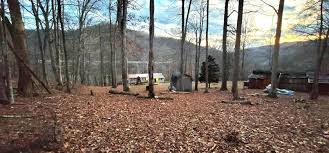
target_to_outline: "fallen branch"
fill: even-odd
[[[1,115],[0,118],[32,118],[32,116],[27,116],[13,115]]]
[[[256,105],[254,104],[250,101],[246,100],[240,101],[227,101],[223,100],[222,103],[229,104],[234,104],[247,105]]]
[[[47,85],[42,81],[41,80],[33,71],[24,61],[15,51],[13,46],[12,45],[9,41],[7,41],[8,47],[9,45],[10,50],[19,61],[20,62],[22,63],[31,74],[43,87],[49,94],[52,94]]]
[[[138,95],[137,98],[146,99],[152,99],[165,100],[175,100],[173,98],[169,97],[162,97],[156,96],[153,98],[152,98],[148,96],[146,96]]]
[[[111,90],[109,90],[109,93],[112,94],[117,94],[124,95],[137,96],[140,94],[138,93],[126,92]]]
[[[191,92],[162,92],[159,94],[191,94]]]

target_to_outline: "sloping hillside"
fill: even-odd
[[[293,71],[300,72],[313,70],[316,47],[316,42],[309,41],[307,42],[301,42],[285,43],[281,44],[280,57],[280,71]],[[86,28],[84,35],[84,50],[87,54],[88,72],[95,72],[99,71],[100,57],[100,47],[105,53],[105,63],[109,63],[109,55],[110,51],[109,46],[109,24],[103,24]],[[155,61],[160,63],[155,63],[155,71],[164,73],[168,77],[172,72],[176,70],[179,63],[179,56],[180,40],[163,37],[155,37],[154,43],[155,51]],[[271,57],[270,51],[273,50],[271,46],[263,46],[246,49],[244,74],[244,78],[254,69],[270,70],[270,64],[269,60]],[[148,34],[143,32],[128,30],[128,36],[127,40],[128,46],[128,61],[147,61],[148,57]],[[187,42],[186,45],[186,53],[185,57],[186,65],[185,67],[188,73],[194,76],[195,50],[195,44]],[[33,31],[28,31],[28,41],[32,63],[36,63],[35,60],[40,58],[37,44],[36,33]],[[72,31],[68,32],[68,40],[69,58],[73,61],[75,60],[77,53],[77,31]],[[142,64],[129,64],[129,73],[143,73],[147,72],[147,63]],[[222,52],[218,50],[211,48],[208,53],[216,58],[217,63],[222,64]],[[120,77],[120,66],[121,60],[120,50],[116,50],[117,54],[118,77]],[[205,61],[205,48],[201,47],[201,62]],[[232,64],[233,56],[229,55],[230,62]],[[89,73],[94,77],[98,77],[96,73]],[[230,64],[230,72],[234,66]],[[328,55],[325,59],[329,60]],[[46,56],[50,56],[48,54],[46,51]],[[50,68],[48,70],[50,73]]]

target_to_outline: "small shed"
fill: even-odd
[[[319,77],[319,93],[325,95],[329,95],[329,74],[327,73],[321,73]],[[312,90],[312,86],[314,81],[314,73],[310,72],[312,73],[307,73],[308,78],[309,90],[310,91]]]
[[[265,89],[267,85],[269,85],[271,82],[271,72],[269,71],[258,70],[254,70],[248,77],[248,88],[251,89]]]
[[[282,89],[289,89],[289,90],[305,92],[309,91],[308,76],[307,77],[306,73],[293,73],[281,72],[283,73],[279,73],[279,85],[278,87]]]
[[[181,77],[180,73],[177,73],[177,72],[173,74],[172,73],[171,82],[170,90],[182,91],[187,92],[191,92],[192,90],[192,80],[193,82],[192,76],[188,75],[189,74],[185,74],[182,76]]]

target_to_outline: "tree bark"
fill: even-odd
[[[182,0],[181,15],[181,30],[182,36],[181,36],[180,53],[180,64],[179,69],[181,76],[182,77],[183,77],[184,69],[184,49],[185,37],[184,33],[185,35],[185,19],[184,21],[185,17],[185,0]],[[178,82],[181,87],[183,87],[182,79],[179,79],[179,82]],[[185,90],[183,89],[182,89],[183,91]]]
[[[24,25],[21,12],[20,9],[20,5],[18,0],[7,0],[8,5],[12,22],[11,33],[12,39],[15,44],[14,47],[15,51],[19,57],[23,60],[23,62],[29,65],[28,52],[27,50],[26,37]],[[18,93],[24,96],[32,96],[33,89],[32,78],[31,74],[26,69],[24,65],[21,61],[17,60],[19,70],[18,89]]]
[[[115,51],[113,46],[112,29],[112,10],[111,12],[112,4],[112,0],[110,0],[109,3],[109,16],[110,22],[109,29],[110,33],[109,31],[110,47],[110,59],[111,75],[111,82],[112,88],[116,88],[117,87],[116,80],[116,63],[115,65],[116,60],[115,55],[116,57]]]
[[[106,77],[104,69],[104,54],[102,46],[102,40],[101,29],[101,25],[99,25],[99,40],[100,54],[100,58],[101,64],[100,62],[101,74],[101,86],[106,86]]]
[[[241,34],[242,27],[243,11],[244,0],[239,0],[238,17],[237,23],[236,38],[235,46],[234,59],[234,66],[233,77],[232,84],[233,100],[237,100],[240,98],[238,92],[238,82],[239,78],[240,56],[240,52]]]
[[[205,76],[206,86],[205,93],[208,93],[208,89],[210,85],[209,84],[209,79],[208,64],[209,64],[208,59],[208,36],[209,20],[209,0],[207,0],[207,17],[206,22],[207,20],[206,25],[206,55],[205,70]]]
[[[37,34],[38,45],[41,57],[42,65],[42,77],[46,84],[48,84],[47,77],[46,68],[44,50],[41,36],[40,29],[40,23],[39,12],[39,8],[38,4],[40,3],[35,4],[33,0],[30,0],[32,6],[33,16],[34,14],[36,28]]]
[[[229,0],[225,0],[225,6],[224,17],[223,32],[223,36],[222,47],[223,51],[222,56],[223,60],[222,58],[222,78],[221,91],[226,91],[227,89],[228,71],[227,47],[227,35],[228,17],[228,10]]]
[[[122,68],[122,74],[123,90],[125,91],[129,91],[128,78],[128,67],[127,60],[126,45],[126,28],[127,14],[127,10],[128,0],[122,0],[123,2],[122,12],[121,29],[121,44]]]
[[[0,13],[1,14],[0,19],[1,23],[0,24],[0,36],[1,42],[0,47],[2,51],[3,57],[4,68],[5,76],[6,91],[5,92],[7,96],[10,103],[11,104],[15,103],[14,102],[14,97],[12,85],[11,79],[12,79],[11,75],[11,71],[10,62],[8,55],[8,48],[6,42],[7,41],[6,26],[4,19],[5,19],[5,15],[4,13]],[[1,0],[1,5],[0,12],[4,12],[2,11],[5,10],[4,0]],[[2,98],[0,98],[1,99],[5,99],[4,97]]]
[[[198,60],[198,44],[197,46],[198,42],[198,35],[197,24],[196,22],[195,29],[195,75],[194,73],[195,77],[195,91],[199,90],[198,89],[198,75],[199,77],[198,70],[198,64],[197,66]]]
[[[61,27],[61,31],[63,44],[64,57],[65,61],[65,69],[66,85],[66,92],[70,93],[71,92],[70,87],[70,81],[68,67],[68,57],[67,55],[66,44],[65,31],[63,17],[64,19],[64,13],[62,15],[61,0],[57,0],[58,10],[58,15]],[[64,12],[64,10],[62,11]]]
[[[200,15],[199,30],[199,38],[197,46],[198,46],[197,60],[196,63],[196,72],[195,72],[197,76],[195,79],[195,91],[198,91],[199,76],[198,78],[199,74],[200,60],[201,46],[201,44],[203,31],[204,20],[203,22],[204,16],[204,9],[203,7],[199,10],[201,10]],[[202,2],[201,5],[203,5]]]
[[[149,61],[148,65],[149,81],[149,90],[148,95],[150,98],[154,98],[155,97],[154,88],[153,80],[154,62],[154,55],[153,48],[154,30],[154,0],[150,0],[150,17],[149,34]]]
[[[278,14],[278,18],[276,32],[275,40],[274,49],[272,53],[272,66],[271,83],[271,88],[272,88],[270,92],[269,93],[269,97],[275,98],[277,97],[276,93],[276,89],[278,85],[278,79],[277,75],[279,63],[279,59],[280,43],[281,34],[282,20],[283,13],[284,7],[284,0],[280,0]]]

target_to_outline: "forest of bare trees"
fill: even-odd
[[[4,76],[6,99],[12,96],[13,88],[17,89],[17,94],[25,96],[32,96],[35,88],[41,87],[48,91],[55,85],[59,87],[64,87],[67,92],[77,84],[88,85],[110,85],[115,88],[122,83],[124,91],[129,91],[129,85],[128,76],[131,66],[129,62],[131,55],[135,55],[138,60],[138,52],[132,53],[133,50],[144,50],[133,45],[127,24],[137,18],[130,14],[128,9],[135,9],[136,1],[120,0],[116,1],[110,0],[106,3],[100,0],[63,1],[59,0],[29,0],[22,5],[19,0],[7,1],[1,0],[1,34]],[[209,53],[209,14],[214,10],[209,10],[209,1],[199,0],[181,0],[181,34],[178,64],[170,65],[166,69],[172,70],[176,69],[182,74],[188,73],[194,76],[194,89],[198,90],[199,79],[200,60],[205,60],[207,66],[207,58],[202,59],[201,55],[207,57]],[[217,53],[222,65],[221,90],[227,90],[227,81],[231,78],[233,82],[232,91],[235,99],[239,99],[237,87],[239,81],[245,72],[245,56],[248,22],[242,19],[251,12],[244,11],[242,0],[237,3],[237,10],[231,10],[233,2],[225,0],[223,11],[223,28],[217,27],[222,30],[221,50],[223,54]],[[323,57],[327,48],[326,15],[327,2],[322,0],[318,1],[312,0],[308,3],[313,5],[305,7],[307,13],[318,17],[319,25],[296,25],[295,30],[302,34],[317,35],[319,43],[316,54],[316,63],[314,77],[319,79]],[[259,1],[277,14],[277,24],[271,62],[272,91],[269,97],[276,97],[277,79],[279,68],[280,39],[284,12],[284,0],[275,5],[263,0]],[[150,4],[149,31],[149,47],[144,48],[149,51],[148,71],[152,80],[152,75],[156,66],[154,62],[158,57],[154,58],[154,27],[154,8],[152,11]],[[93,19],[89,16],[100,11],[108,12],[107,23],[100,23],[98,27],[98,42],[86,36],[93,34],[92,27]],[[31,14],[34,19],[34,30],[31,32],[26,29],[24,23],[24,16],[22,12]],[[99,74],[93,74],[93,59],[95,55],[91,52],[92,48],[99,50]],[[233,52],[228,52],[228,38],[231,33],[235,34],[234,58],[230,58]],[[310,98],[315,100],[318,96],[318,79],[315,80]],[[69,20],[72,7],[76,7],[76,26],[72,25]],[[190,37],[187,43],[188,34],[194,32],[195,39],[195,54],[191,50]],[[32,52],[29,37],[32,32],[35,37]],[[231,21],[236,13],[237,19],[236,27],[232,28]],[[150,96],[154,97],[152,81],[149,82]],[[208,75],[206,70],[206,84],[205,91],[208,92]],[[205,40],[205,52],[201,51],[204,38]],[[31,59],[31,53],[37,56]],[[116,15],[114,23],[112,17]],[[233,67],[229,66],[233,60]],[[194,65],[193,71],[190,63]],[[105,30],[108,35],[103,35]],[[117,66],[122,67],[117,71]],[[102,8],[102,4],[108,7]],[[307,29],[311,27],[313,31]],[[12,63],[17,64],[17,68]],[[233,74],[229,74],[232,69]],[[117,79],[118,75],[122,79]],[[170,77],[170,71],[167,76]]]
[[[329,89],[329,0],[148,0],[0,0],[0,152],[329,152],[329,105],[328,101]]]

